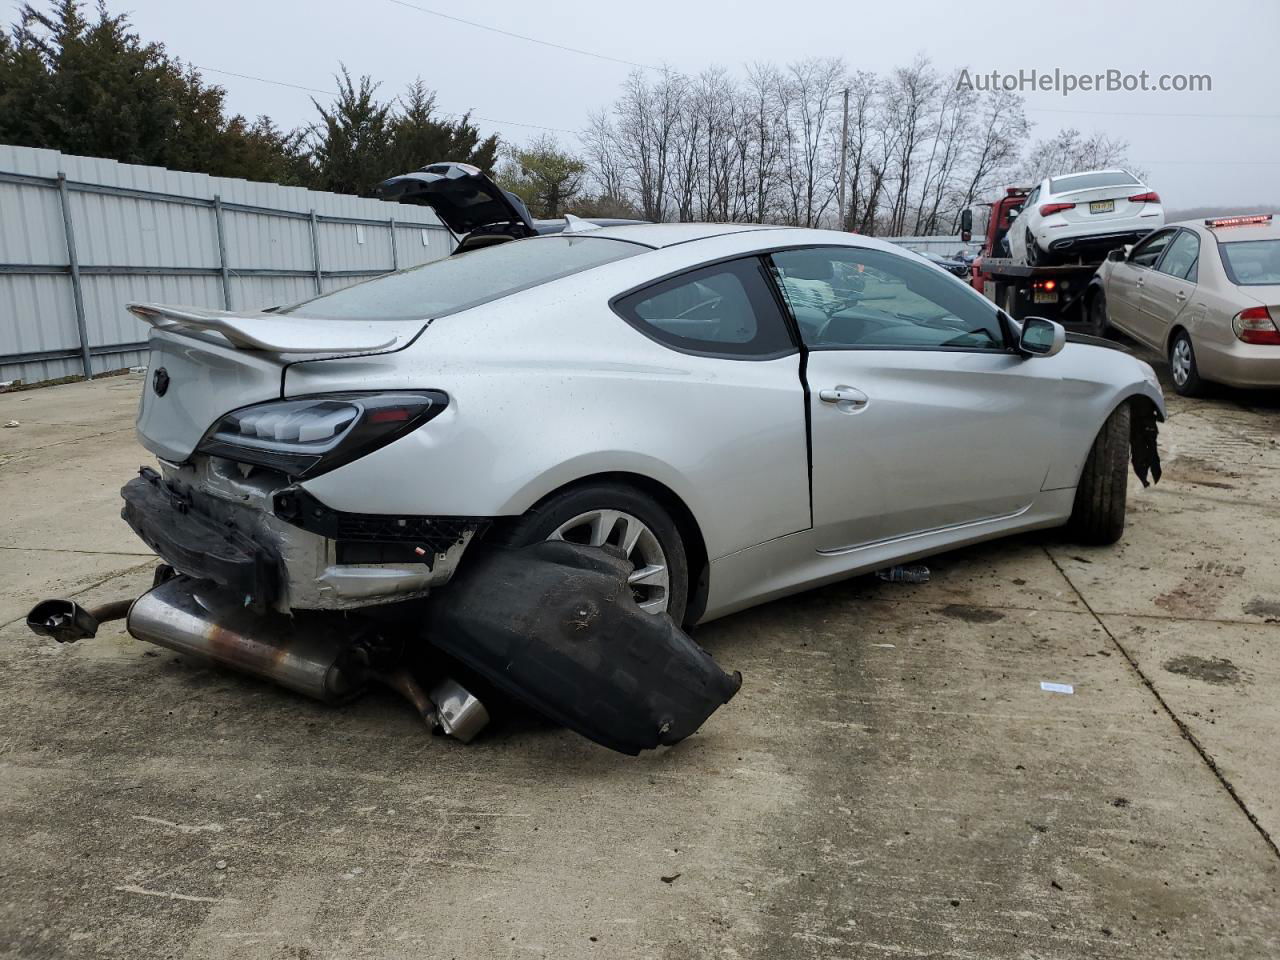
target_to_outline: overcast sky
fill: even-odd
[[[1274,68],[1272,47],[1280,33],[1280,3],[1275,0],[1216,0],[1192,4],[1163,0],[1074,0],[1049,4],[839,0],[641,0],[491,0],[483,4],[412,0],[415,5],[608,57],[695,73],[711,63],[739,70],[745,62],[834,55],[853,66],[882,72],[924,53],[941,71],[966,65],[973,73],[1037,68],[1042,71],[1210,74],[1212,93],[1027,93],[1033,137],[1046,137],[1064,125],[1103,131],[1131,142],[1130,156],[1171,208],[1216,204],[1280,204],[1280,74]],[[249,116],[267,113],[286,128],[315,118],[308,92],[217,73],[215,68],[327,91],[340,60],[355,74],[370,73],[389,97],[420,75],[436,91],[444,111],[473,110],[481,127],[518,143],[542,132],[531,125],[573,131],[582,128],[588,112],[612,101],[631,66],[489,32],[411,8],[395,0],[106,0],[112,12],[128,11],[144,39],[163,41],[170,53],[207,69],[207,78],[227,88],[230,107]],[[19,3],[1,0],[12,22]]]

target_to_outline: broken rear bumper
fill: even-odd
[[[346,610],[420,597],[449,580],[469,542],[485,523],[483,519],[373,516],[335,512],[278,474],[257,470],[244,477],[232,463],[199,457],[186,465],[162,463],[163,474],[146,467],[122,489],[122,517],[147,545],[182,574],[217,584],[256,607],[286,613],[295,610]]]

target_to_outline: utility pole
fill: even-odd
[[[847,147],[849,112],[849,88],[845,87],[843,91],[843,112],[842,135],[840,153],[840,160],[838,196],[839,223],[838,229],[843,232],[846,228],[846,203],[845,199],[846,189]]]

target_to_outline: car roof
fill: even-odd
[[[718,223],[637,223],[624,225],[602,227],[584,235],[621,240],[658,248],[704,239],[738,233],[767,230],[787,229],[777,225]]]

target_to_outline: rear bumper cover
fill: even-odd
[[[1130,229],[1122,231],[1070,237],[1062,237],[1051,240],[1047,249],[1054,252],[1104,252],[1129,244],[1135,243],[1149,233],[1149,229]]]
[[[420,597],[449,581],[465,549],[485,521],[467,518],[394,517],[348,514],[332,510],[276,474],[258,470],[244,478],[234,464],[202,456],[180,465],[162,461],[162,474],[146,467],[122,489],[122,516],[138,536],[179,572],[218,584],[258,607],[286,613],[295,610],[346,610]]]
[[[168,487],[154,469],[143,467],[137,476],[122,488],[122,518],[147,545],[175,568],[197,579],[211,581],[252,603],[264,606],[274,605],[280,597],[282,566],[278,553],[268,546],[259,543],[232,524],[221,523],[193,498]]]

